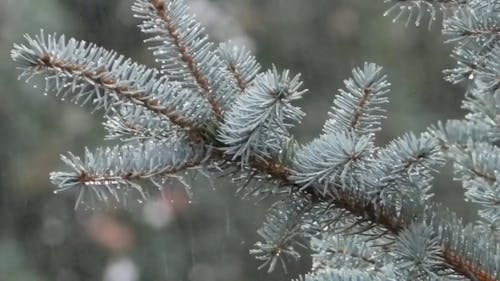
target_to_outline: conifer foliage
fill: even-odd
[[[453,54],[458,66],[444,71],[447,82],[466,84],[468,89],[462,107],[468,111],[464,119],[441,122],[418,134],[408,133],[382,147],[375,146],[374,138],[384,117],[390,84],[382,68],[374,63],[366,63],[352,72],[352,77],[345,80],[345,88],[337,94],[321,135],[307,144],[298,144],[289,130],[300,122],[304,114],[294,103],[306,93],[299,76],[274,68],[263,71],[253,55],[244,48],[225,43],[215,46],[183,0],[136,0],[132,7],[141,30],[150,37],[146,41],[160,66],[160,70],[137,64],[116,53],[88,43],[52,34],[26,35],[24,44],[15,44],[11,54],[26,81],[43,77],[46,92],[103,113],[108,139],[121,140],[121,145],[90,150],[86,149],[83,157],[68,154],[61,157],[69,169],[49,175],[58,190],[77,189],[76,207],[125,204],[134,198],[147,199],[151,187],[161,189],[167,180],[176,179],[180,181],[187,171],[220,172],[246,181],[239,183],[247,195],[276,196],[278,200],[273,206],[258,232],[262,239],[250,251],[268,271],[286,267],[290,259],[300,259],[300,247],[312,250],[313,265],[310,272],[298,279],[310,281],[343,280],[500,280],[500,67],[500,1],[493,0],[385,0],[391,5],[387,13],[417,24],[427,17],[432,24],[441,13],[444,34],[454,46]],[[466,200],[480,205],[477,223],[466,225],[452,213],[432,202],[432,179],[446,161],[453,161],[457,180],[462,181]]]

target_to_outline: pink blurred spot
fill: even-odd
[[[91,217],[87,224],[87,229],[90,235],[95,241],[111,251],[117,253],[123,252],[131,248],[133,241],[133,235],[128,227],[124,224],[118,221],[114,218],[108,215],[102,214],[98,214]]]

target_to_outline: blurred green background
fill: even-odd
[[[19,281],[44,280],[67,281],[102,280],[109,281],[162,280],[216,281],[223,280],[288,280],[306,271],[310,263],[306,253],[302,261],[289,263],[289,271],[286,275],[280,270],[270,275],[256,269],[259,264],[247,252],[258,239],[256,232],[271,201],[255,202],[242,200],[234,195],[235,186],[226,181],[218,182],[215,191],[204,183],[197,183],[192,204],[181,189],[174,189],[169,195],[173,203],[154,200],[134,209],[103,212],[73,211],[74,193],[53,195],[47,173],[60,167],[59,154],[69,151],[81,154],[85,146],[92,148],[104,145],[101,114],[91,115],[84,109],[42,95],[40,91],[16,79],[18,73],[10,59],[9,52],[14,42],[22,42],[23,33],[36,34],[42,29],[93,42],[132,57],[142,63],[153,65],[153,60],[142,41],[146,37],[138,31],[130,7],[132,0],[0,0],[0,280]],[[438,23],[430,30],[397,23],[382,15],[387,6],[380,1],[358,0],[217,0],[187,0],[198,17],[208,28],[211,38],[218,41],[232,40],[252,48],[265,69],[273,64],[301,73],[309,92],[300,104],[308,114],[296,132],[300,141],[307,142],[319,133],[334,96],[351,69],[367,60],[383,65],[393,85],[388,109],[390,113],[378,138],[379,145],[407,131],[419,132],[439,120],[462,117],[460,105],[464,90],[443,81],[441,70],[454,65],[449,56],[450,46],[444,46]],[[463,192],[459,184],[452,182],[449,166],[435,184],[436,199],[470,220],[471,207],[463,204]]]

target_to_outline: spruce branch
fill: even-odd
[[[134,105],[127,105],[118,109],[112,108],[111,110],[111,114],[106,115],[106,120],[103,124],[107,132],[106,139],[111,140],[118,139],[122,141],[141,141],[141,142],[149,140],[161,142],[168,140],[173,135],[178,134],[174,127],[164,121],[162,117],[144,108]]]
[[[500,35],[495,43],[491,45],[489,52],[485,55],[485,59],[484,66],[477,72],[475,83],[478,90],[484,92],[491,92],[497,95],[500,88]],[[500,16],[499,21],[500,23]],[[500,14],[500,8],[499,11]]]
[[[302,191],[310,194],[319,202],[326,202],[334,208],[344,210],[353,215],[385,228],[390,233],[397,235],[406,229],[416,221],[426,219],[439,241],[440,253],[446,263],[442,264],[455,273],[474,280],[487,281],[493,281],[499,279],[498,273],[500,269],[496,263],[495,250],[490,252],[475,245],[481,245],[482,238],[469,229],[463,227],[463,223],[452,214],[436,207],[431,203],[423,209],[422,205],[411,205],[395,206],[387,203],[382,205],[371,199],[374,196],[358,190],[354,192],[347,190],[341,193],[342,189],[339,185],[335,196],[324,196],[315,190],[322,190],[322,186],[311,186]],[[302,184],[296,184],[294,180],[294,172],[285,166],[278,170],[262,171],[269,174],[274,179],[284,179],[282,185],[296,186],[296,190],[301,189]]]
[[[491,252],[481,248],[480,244],[481,238],[469,229],[464,229],[462,222],[452,214],[435,208],[432,204],[424,209],[416,209],[409,205],[395,206],[389,204],[379,205],[371,200],[372,196],[359,191],[352,193],[346,192],[337,192],[335,197],[321,195],[313,190],[321,190],[322,186],[316,187],[312,186],[304,191],[312,193],[317,200],[328,202],[331,206],[348,211],[352,215],[363,218],[387,229],[391,233],[397,235],[406,229],[417,220],[425,218],[430,219],[429,225],[433,230],[439,242],[441,249],[441,255],[445,261],[444,265],[454,272],[473,280],[492,281],[499,279],[500,266],[496,264],[495,249]],[[271,174],[273,178],[288,178],[284,174]],[[293,178],[288,177],[289,184],[294,185]],[[300,183],[296,189],[301,189]]]
[[[108,114],[105,125],[111,138],[120,138],[129,144],[85,153],[84,160],[71,154],[62,158],[71,171],[51,173],[51,179],[59,190],[79,188],[77,206],[91,200],[124,202],[128,193],[135,193],[141,198],[148,196],[141,182],[148,181],[160,189],[169,178],[178,178],[180,172],[199,167],[217,168],[228,174],[245,173],[247,179],[267,180],[289,197],[274,206],[259,232],[263,239],[252,252],[271,270],[280,262],[285,267],[283,255],[298,258],[296,248],[300,236],[320,240],[335,248],[324,258],[355,258],[359,265],[370,267],[387,261],[388,267],[378,267],[374,274],[351,268],[322,268],[305,276],[305,280],[395,280],[399,278],[432,280],[450,275],[483,281],[500,280],[500,245],[494,233],[477,230],[488,225],[498,230],[499,214],[498,171],[500,150],[495,144],[499,137],[499,90],[498,4],[496,0],[386,0],[394,4],[388,13],[399,7],[398,18],[409,11],[408,22],[415,11],[417,26],[427,8],[433,21],[438,8],[453,12],[445,21],[444,33],[459,43],[455,53],[460,66],[448,74],[449,81],[456,82],[471,78],[473,82],[463,107],[470,111],[465,120],[439,124],[420,136],[406,134],[381,148],[374,147],[373,134],[379,130],[388,84],[378,65],[368,64],[353,71],[353,78],[346,80],[346,87],[335,100],[333,110],[321,136],[305,146],[297,145],[289,129],[301,121],[303,112],[291,103],[305,94],[299,76],[290,77],[288,70],[279,73],[275,68],[259,75],[255,58],[246,51],[222,45],[216,50],[182,0],[137,0],[133,6],[136,16],[142,19],[141,30],[154,36],[147,40],[154,43],[152,50],[162,65],[162,73],[136,64],[112,52],[72,39],[66,42],[64,37],[48,36],[27,37],[28,45],[15,45],[11,57],[21,65],[22,75],[29,80],[40,73],[46,76],[46,89],[81,104],[93,101],[95,109],[104,108]],[[457,174],[464,182],[467,198],[484,206],[480,213],[483,224],[467,227],[452,213],[430,202],[433,173],[444,163],[443,154],[455,157]],[[326,215],[334,214],[333,219],[317,218],[319,209],[326,205]],[[362,247],[371,245],[370,251]]]
[[[363,238],[358,235],[340,234],[334,234],[324,233],[316,237],[311,238],[311,249],[315,252],[312,254],[313,262],[312,272],[317,272],[329,270],[350,269],[356,269],[367,273],[372,277],[380,277],[389,275],[386,268],[379,260],[380,255],[377,251],[377,247],[371,243],[366,243],[366,238]]]
[[[438,12],[442,11],[445,13],[451,10],[465,5],[475,0],[384,0],[384,2],[392,4],[392,6],[383,14],[386,16],[397,13],[393,20],[394,23],[402,17],[407,16],[406,26],[414,19],[416,26],[419,26],[426,12],[429,12],[430,16],[428,26],[431,27],[432,22],[436,20]]]
[[[500,19],[500,5],[494,0],[485,0],[482,2],[475,3],[461,7],[454,12],[453,16],[448,17],[443,23],[443,33],[450,38],[447,42],[459,42],[463,44],[473,41],[486,45],[493,41],[498,41],[500,36],[500,28],[497,24]]]
[[[265,219],[264,223],[257,232],[264,240],[264,242],[259,241],[255,243],[254,248],[249,252],[259,260],[265,261],[258,269],[268,267],[268,272],[273,272],[278,262],[280,262],[285,272],[287,272],[284,258],[292,258],[296,260],[300,258],[300,253],[294,248],[298,246],[304,248],[308,248],[299,241],[303,234],[301,228],[311,204],[305,200],[300,198],[296,199],[290,199],[276,202],[271,208]]]
[[[161,115],[174,125],[188,129],[200,127],[206,119],[207,112],[201,108],[194,113],[191,107],[183,107],[185,100],[180,93],[188,91],[162,77],[157,79],[157,71],[135,63],[130,60],[92,44],[72,39],[66,41],[64,36],[49,35],[45,38],[43,31],[33,39],[29,35],[24,36],[28,44],[15,44],[11,54],[13,60],[17,62],[21,71],[20,78],[24,78],[28,81],[37,75],[45,75],[45,92],[53,92],[62,99],[69,98],[72,102],[82,105],[92,102],[96,110],[102,108],[106,111],[127,103],[137,104],[157,114]],[[193,98],[192,102],[197,103],[197,99]]]
[[[75,204],[75,208],[84,205],[92,206],[97,204],[93,201],[101,201],[107,204],[126,204],[127,200],[135,193],[142,201],[148,197],[147,192],[138,182],[148,180],[160,189],[167,179],[179,177],[179,173],[199,165],[205,157],[205,152],[203,148],[185,144],[182,139],[172,139],[170,143],[158,143],[148,142],[141,144],[117,146],[110,148],[99,148],[93,153],[86,149],[84,159],[70,153],[66,156],[61,156],[62,161],[67,165],[70,171],[56,172],[51,173],[51,180],[58,188],[56,192],[72,188],[79,188],[79,194]]]
[[[500,173],[497,168],[500,167],[500,148],[485,143],[478,143],[471,146],[465,151],[455,156],[455,169],[458,179],[462,181],[464,186],[466,199],[481,205],[481,209],[478,214],[482,219],[491,223],[493,228],[500,228],[500,216]]]
[[[254,56],[247,50],[243,47],[236,46],[229,42],[230,43],[221,43],[217,50],[220,56],[225,62],[228,69],[232,75],[235,82],[239,89],[241,95],[244,93],[246,89],[255,77],[259,71],[261,67]]]
[[[233,98],[236,87],[229,78],[230,76],[218,54],[213,49],[213,43],[208,41],[208,36],[204,34],[204,29],[189,12],[189,9],[183,0],[174,0],[170,1],[160,0],[136,0],[132,7],[136,17],[143,20],[140,26],[142,32],[154,35],[145,41],[153,43],[153,55],[160,57],[156,60],[162,64],[162,72],[174,80],[182,82],[185,87],[193,89],[204,97],[210,106],[213,113],[218,120],[222,120],[223,112]]]
[[[352,131],[358,134],[372,134],[380,130],[381,119],[386,117],[382,115],[385,111],[381,106],[388,102],[386,95],[389,91],[390,84],[386,80],[386,75],[382,74],[382,68],[372,63],[365,63],[363,68],[356,68],[352,70],[352,77],[344,81],[346,90],[341,89],[339,94],[335,99],[333,108],[328,114],[329,118],[326,122],[323,129],[324,133],[329,133],[341,131]]]
[[[376,156],[371,162],[371,174],[366,182],[369,187],[368,189],[375,201],[382,205],[389,204],[399,209],[411,202],[416,205],[425,206],[432,195],[430,188],[433,175],[444,162],[438,143],[427,134],[422,134],[419,138],[412,134],[407,134],[391,142],[391,143],[384,148],[378,151]]]
[[[314,183],[318,183],[320,187],[318,191],[325,195],[335,195],[337,186],[345,186],[346,188],[353,185],[358,186],[363,186],[361,172],[365,167],[372,151],[374,146],[369,136],[364,136],[358,137],[351,133],[345,133],[342,132],[326,134],[313,141],[298,152],[294,160],[295,164],[294,182],[301,185],[301,189],[306,188]]]
[[[231,109],[227,114],[225,121],[220,127],[218,139],[223,145],[223,149],[227,155],[231,155],[233,160],[239,160],[244,166],[253,158],[271,159],[281,154],[284,146],[290,139],[289,129],[300,121],[304,113],[297,107],[290,103],[302,97],[306,90],[301,89],[302,83],[299,75],[290,78],[288,69],[278,74],[277,68],[268,71],[257,76],[252,84],[244,95],[239,95]]]
[[[483,142],[488,143],[493,143],[500,140],[500,135],[494,126],[489,125],[487,122],[478,122],[467,120],[448,120],[446,123],[440,122],[430,127],[429,131],[439,142],[442,149],[449,157],[457,152],[452,147],[458,147],[459,151],[466,149],[472,143],[479,143]]]
[[[463,102],[462,108],[470,111],[470,113],[466,115],[466,119],[471,121],[475,123],[482,124],[491,128],[492,132],[490,135],[493,137],[497,136],[500,132],[500,118],[498,117],[500,113],[500,108],[497,106],[497,102],[500,102],[500,91],[490,92],[491,91],[484,92],[480,90],[471,90],[468,94]]]
[[[434,235],[432,229],[422,224],[414,224],[402,232],[398,237],[396,242],[393,246],[396,257],[396,272],[400,272],[402,277],[412,280],[419,280],[427,276],[437,279],[439,277],[436,272],[442,267],[441,248],[440,250],[439,242]]]
[[[457,67],[450,69],[446,69],[442,72],[445,74],[445,80],[453,84],[457,84],[465,81],[472,80],[477,77],[477,73],[481,71],[484,67],[487,59],[484,55],[484,49],[477,42],[468,48],[456,47],[453,49],[451,57],[457,61]]]
[[[329,281],[333,280],[340,281],[377,281],[383,279],[374,278],[367,273],[356,269],[349,269],[344,268],[338,269],[329,270],[318,273],[312,273],[308,274],[302,277],[294,281]]]

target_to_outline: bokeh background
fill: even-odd
[[[59,154],[69,151],[81,154],[85,146],[92,148],[104,145],[101,115],[42,95],[40,91],[16,79],[18,73],[10,59],[9,52],[14,42],[21,42],[23,33],[36,34],[42,29],[93,42],[132,57],[142,63],[153,65],[153,60],[143,42],[146,37],[137,30],[137,21],[130,10],[131,0],[0,0],[0,280],[19,281],[43,280],[66,281],[102,280],[107,281],[165,280],[212,281],[235,280],[289,280],[306,271],[310,263],[306,253],[300,262],[290,262],[286,274],[279,270],[271,275],[257,269],[259,264],[247,252],[259,238],[255,232],[272,200],[257,202],[241,199],[234,195],[235,186],[228,181],[216,181],[215,189],[201,180],[194,187],[194,197],[189,199],[181,188],[172,188],[166,196],[169,200],[156,199],[131,209],[106,211],[73,211],[75,195],[71,192],[55,195],[48,179],[48,173],[60,167]],[[389,7],[381,1],[359,0],[217,0],[187,0],[198,17],[208,28],[211,38],[217,41],[232,40],[253,49],[265,69],[273,63],[279,67],[302,73],[305,84],[310,91],[300,103],[308,114],[296,132],[300,141],[307,142],[319,133],[333,98],[352,68],[368,60],[383,65],[393,85],[390,95],[389,116],[377,138],[380,145],[407,131],[421,132],[439,120],[464,116],[460,106],[464,89],[443,82],[441,70],[454,65],[449,55],[451,46],[444,45],[438,23],[431,29],[396,23],[381,14]],[[435,199],[472,221],[472,206],[463,204],[463,192],[458,182],[453,182],[449,166],[435,183]]]

